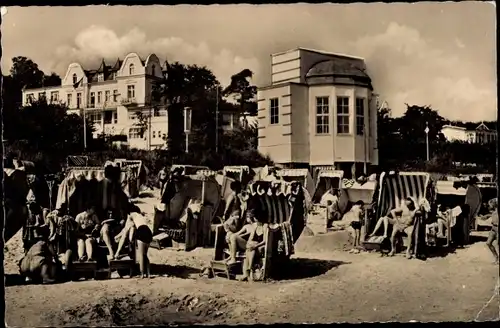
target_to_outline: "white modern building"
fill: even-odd
[[[366,66],[362,58],[302,48],[271,55],[271,84],[258,88],[258,111],[259,151],[270,156],[275,163],[291,166],[313,166],[335,165],[339,169],[350,170],[353,164],[360,167],[378,164],[377,131],[377,115],[376,102],[370,77],[366,74]]]
[[[474,127],[470,127],[471,124],[466,124],[469,126],[443,125],[441,132],[445,138],[449,141],[459,141],[471,143],[479,143],[483,144],[487,143],[496,142],[497,138],[497,130],[493,127],[488,127],[484,122]]]

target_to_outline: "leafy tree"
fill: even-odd
[[[61,81],[62,83],[60,76],[59,76],[55,73],[51,73],[50,75],[46,75],[44,76],[43,85],[47,87],[56,86],[57,86],[61,85]]]
[[[182,153],[184,143],[183,140],[183,124],[180,124],[183,120],[184,107],[191,107],[193,110],[193,120],[197,111],[206,110],[206,104],[207,94],[219,87],[219,83],[211,71],[205,67],[201,67],[196,65],[186,65],[176,62],[167,66],[167,74],[163,80],[153,87],[153,99],[162,101],[167,104],[168,118],[168,134],[167,143],[169,151],[173,154],[178,155]]]
[[[398,128],[398,132],[401,136],[402,140],[409,145],[425,142],[426,138],[425,130],[427,126],[429,129],[428,137],[430,142],[443,141],[445,140],[441,132],[441,130],[446,121],[438,113],[429,106],[410,105],[406,104],[407,108],[406,113],[401,117],[394,120]]]
[[[39,69],[37,64],[30,59],[26,57],[20,56],[12,58],[13,65],[12,66],[10,72],[11,77],[16,81],[21,88],[37,88],[42,86],[45,74]]]
[[[257,87],[250,84],[249,79],[251,79],[253,75],[252,71],[248,69],[245,69],[240,72],[232,76],[230,85],[223,90],[223,96],[236,95],[239,105],[239,113],[245,120],[247,115],[255,116],[257,112],[257,105],[254,99],[256,95],[257,91]]]

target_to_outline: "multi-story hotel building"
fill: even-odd
[[[362,58],[299,48],[271,55],[271,84],[258,89],[258,111],[259,151],[270,156],[275,163],[291,166],[316,166],[335,165],[338,169],[349,170],[355,162],[360,172],[364,166],[378,165],[377,130],[377,114],[376,103],[370,78],[367,74],[365,64]]]
[[[166,106],[152,99],[152,89],[155,82],[161,80],[166,72],[166,65],[162,66],[158,57],[154,54],[149,55],[144,61],[135,53],[130,53],[123,60],[119,59],[112,65],[108,65],[103,59],[99,68],[94,70],[86,70],[78,63],[70,64],[59,86],[25,89],[23,93],[23,106],[27,105],[32,101],[43,98],[52,103],[64,103],[68,108],[68,113],[85,114],[87,119],[94,124],[95,134],[120,135],[126,136],[129,148],[150,149],[165,147],[165,140],[168,130],[168,122]],[[220,112],[220,128],[225,131],[233,129],[239,123],[237,114],[229,112]],[[142,112],[147,119],[147,129],[141,138],[141,128],[138,123],[137,112]]]
[[[78,63],[70,64],[59,86],[23,90],[23,105],[27,105],[31,101],[45,97],[48,102],[64,103],[68,108],[68,113],[76,113],[81,115],[85,113],[87,120],[94,123],[95,134],[100,134],[104,131],[107,135],[126,135],[130,148],[151,149],[164,146],[167,132],[167,117],[165,107],[151,99],[153,82],[160,80],[163,76],[162,67],[157,55],[151,54],[144,61],[135,53],[129,53],[123,60],[119,59],[112,65],[107,65],[103,59],[99,68],[95,70],[86,70]],[[148,129],[141,139],[137,116],[138,110],[151,119]]]
[[[478,143],[483,144],[496,142],[497,138],[497,134],[496,127],[489,124],[482,123],[476,126],[474,123],[467,123],[462,126],[452,125],[444,125],[441,130],[441,132],[448,141],[459,141],[471,143]]]

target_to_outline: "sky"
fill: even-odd
[[[14,56],[30,57],[46,73],[55,72],[63,77],[70,62],[80,62],[85,69],[97,68],[102,57],[111,63],[132,51],[144,57],[153,52],[163,61],[202,65],[211,69],[222,84],[227,85],[232,75],[247,67],[255,73],[252,82],[258,86],[270,84],[270,54],[303,47],[364,57],[376,92],[391,108],[394,116],[402,115],[406,108],[405,104],[429,105],[447,119],[472,121],[495,120],[497,115],[496,56],[496,13],[494,4],[483,2],[438,3],[423,2],[414,4],[403,3],[254,5],[168,6],[98,6],[76,7],[9,7],[2,19],[2,71],[6,73],[10,68]]]

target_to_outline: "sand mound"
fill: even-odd
[[[51,322],[56,322],[61,325],[88,326],[86,325],[101,326],[134,325],[154,325],[208,323],[222,322],[230,316],[236,305],[234,301],[222,296],[192,296],[194,295],[160,297],[152,299],[136,294],[117,298],[102,298],[93,304],[88,304],[75,308],[64,309],[58,313],[51,315]]]
[[[342,231],[338,231],[330,232],[322,234],[317,234],[313,236],[306,235],[302,234],[295,244],[295,250],[298,252],[310,253],[323,252],[327,252],[337,250],[349,250],[352,246],[352,236],[348,231],[344,230]]]

